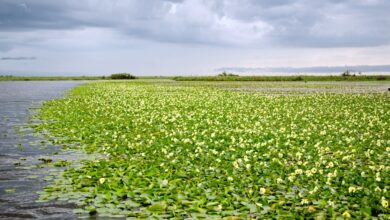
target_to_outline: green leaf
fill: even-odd
[[[164,202],[157,202],[159,203],[155,203],[148,207],[148,210],[154,212],[161,212],[166,210],[167,206],[168,205]]]

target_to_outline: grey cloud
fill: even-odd
[[[1,39],[0,41],[0,52],[6,52],[12,49],[12,47],[9,43],[1,42]]]
[[[89,0],[81,1],[71,0],[63,1],[41,0],[1,0],[0,5],[0,32],[5,31],[56,30],[64,30],[86,28],[109,28],[122,34],[155,41],[179,43],[193,43],[231,45],[263,45],[272,44],[296,47],[356,47],[385,45],[390,43],[390,18],[387,14],[390,9],[390,2],[385,0],[325,0],[321,1],[301,0],[189,0],[114,1],[108,0],[95,1]]]
[[[244,1],[243,7],[238,7],[238,2],[232,13],[237,18],[256,19],[260,17],[264,21],[272,25],[275,29],[267,36],[275,42],[284,46],[313,47],[355,47],[376,46],[385,45],[390,43],[390,27],[390,17],[386,15],[390,9],[390,2],[382,0],[349,0],[339,1],[331,0],[321,1],[299,0],[277,1],[271,3],[271,1]]]
[[[28,60],[35,60],[38,58],[34,57],[1,57],[0,59],[3,60],[13,60],[17,61]]]
[[[5,0],[0,3],[0,26],[2,31],[30,30],[41,29],[65,29],[74,27],[80,21],[78,21],[67,16],[69,8],[65,7],[61,7],[61,4],[56,5],[51,3],[47,1],[31,1],[26,2],[17,0],[13,1]]]

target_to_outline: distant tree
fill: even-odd
[[[231,73],[226,73],[226,71],[223,72],[217,75],[222,77],[231,76],[239,76],[239,75]]]
[[[351,75],[351,74],[350,70],[347,70],[341,74],[341,76],[346,77],[352,76]]]
[[[111,74],[110,78],[113,79],[135,79],[137,78],[133,75],[128,73],[114,73],[116,74]]]
[[[305,79],[301,76],[298,76],[294,78],[293,77],[292,81],[302,81]],[[305,81],[306,83],[306,80]]]
[[[227,76],[227,73],[225,71],[220,74],[217,76]]]
[[[380,80],[386,80],[386,77],[382,75],[380,75],[375,77],[377,78],[375,79]],[[390,92],[390,87],[389,90]]]

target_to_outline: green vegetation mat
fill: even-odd
[[[63,99],[46,102],[38,116],[46,122],[35,127],[40,131],[58,138],[56,142],[104,155],[101,159],[85,160],[81,167],[68,169],[50,186],[41,195],[41,201],[56,199],[77,203],[81,207],[74,212],[118,217],[161,218],[225,218],[229,219],[250,218],[280,218],[284,219],[307,218],[327,219],[332,218],[371,218],[388,219],[390,215],[389,203],[390,193],[390,96],[387,91],[367,94],[331,93],[288,95],[252,93],[229,89],[232,85],[224,86],[217,83],[185,83],[165,81],[107,81],[85,84],[74,89]]]

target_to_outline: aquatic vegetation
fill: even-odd
[[[15,193],[16,191],[16,189],[14,188],[11,188],[3,190],[7,193]]]
[[[44,163],[50,163],[54,161],[50,158],[39,158],[38,160],[43,162]]]
[[[312,217],[321,218],[343,217],[362,218],[376,216],[385,219],[390,216],[389,202],[390,196],[390,95],[386,93],[370,94],[309,94],[288,96],[267,94],[249,93],[225,89],[214,83],[183,84],[179,82],[129,81],[89,83],[75,88],[66,98],[47,102],[38,115],[46,123],[35,125],[36,129],[55,138],[56,143],[66,144],[70,148],[80,148],[92,153],[101,153],[105,157],[82,161],[82,166],[65,170],[53,185],[47,187],[41,195],[41,200],[58,199],[74,202],[81,207],[74,212],[111,216],[199,218],[203,217],[282,218]]]

